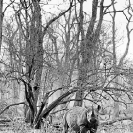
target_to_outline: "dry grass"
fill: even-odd
[[[62,126],[61,124],[59,129],[59,127],[57,128],[51,124],[49,124],[45,122],[44,123],[42,126],[43,127],[39,130],[31,129],[29,125],[28,124],[24,124],[26,123],[22,120],[15,120],[11,122],[9,127],[1,128],[0,129],[0,133],[62,133]],[[100,127],[99,128],[97,132],[98,133],[133,133],[133,122],[123,123],[125,122],[120,122],[116,123],[116,124],[112,126],[108,126]]]
[[[99,127],[98,131],[96,132],[101,133],[133,133],[133,122],[118,122],[114,124],[115,125],[109,126]]]

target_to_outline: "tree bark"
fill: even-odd
[[[3,10],[3,0],[0,0],[0,50],[1,52],[2,39],[2,32],[3,20],[4,15]]]
[[[84,56],[85,42],[85,38],[83,26],[83,18],[84,20],[83,11],[83,2],[85,1],[81,1],[80,4],[80,10],[79,17],[80,15],[79,26],[78,24],[79,28],[78,26],[79,31],[78,31],[80,35],[81,33],[81,52],[82,58],[82,62],[81,64],[83,65],[78,64],[79,66],[78,65],[79,70],[78,68],[79,74],[79,79],[78,77],[77,87],[78,85],[81,89],[86,79],[85,65],[84,67],[85,63],[85,60],[84,62],[85,56],[84,58],[85,54]],[[77,92],[75,98],[76,99],[80,99],[80,101],[76,101],[74,102],[74,106],[82,106],[83,98],[83,91],[81,90]]]

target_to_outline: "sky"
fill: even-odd
[[[117,13],[116,18],[116,28],[118,29],[117,33],[118,34],[116,35],[123,39],[122,40],[117,46],[117,48],[119,59],[120,57],[123,53],[125,50],[126,45],[127,41],[126,38],[123,37],[126,36],[126,28],[125,30],[126,22],[127,22],[123,14],[121,13]],[[50,0],[48,1],[49,5],[48,7],[47,3],[45,6],[45,11],[54,13],[59,11],[57,10],[59,9],[65,9],[70,5],[66,5],[68,4],[64,2],[65,0]],[[92,0],[86,0],[84,3],[84,11],[88,13],[89,14],[91,14],[92,2]],[[126,7],[126,1],[128,0],[115,0],[118,2],[115,5],[116,9],[119,10],[124,9],[122,8]],[[133,37],[132,39],[133,34],[132,32],[131,37],[131,41],[128,54],[127,57],[128,58],[132,61],[133,61],[133,50],[132,52],[133,46]],[[111,21],[111,19],[110,15],[106,15],[104,19],[104,21]],[[111,0],[105,0],[105,4],[103,5],[109,5]],[[9,8],[6,14],[10,14],[10,10]],[[133,23],[129,26],[132,28],[133,28]],[[47,2],[46,1],[48,0],[41,1],[45,3]],[[10,0],[6,0],[7,4],[9,1]],[[133,5],[133,1],[131,0],[131,1]],[[15,0],[17,1],[19,0]]]
[[[122,38],[122,40],[117,46],[118,57],[120,58],[124,51],[125,51],[127,40],[127,39],[123,37],[126,36],[126,26],[127,20],[126,20],[124,15],[122,14],[124,13],[120,13],[120,12],[116,14],[116,28],[118,29],[117,33],[116,33],[118,37]],[[128,60],[133,61],[133,40],[132,35],[133,37],[133,31],[131,35],[131,40],[129,50],[127,57],[127,59],[130,59]],[[115,0],[118,2],[115,5],[115,6],[117,10],[121,10],[125,8],[127,3],[126,4],[126,0]],[[84,8],[86,12],[91,12],[91,9],[92,5],[91,7],[92,0],[90,1],[91,0],[87,0],[84,4]],[[106,15],[104,19],[104,21],[111,21],[111,19],[110,15]],[[103,5],[108,5],[110,4],[110,0],[105,0],[105,4]],[[132,24],[131,22],[130,27],[133,28],[133,23]],[[133,5],[133,1],[131,0],[131,1]],[[133,19],[132,20],[133,22]]]
[[[118,37],[117,39],[116,37],[117,49],[117,53],[119,59],[123,54],[125,50],[127,42],[126,35],[126,24],[127,22],[124,15],[122,15],[124,14],[119,12],[119,13],[116,14],[116,28],[118,29],[116,33]],[[50,10],[48,11],[52,11],[54,12],[58,10],[57,6],[60,2],[61,3],[59,7],[59,8],[64,9],[64,6],[66,9],[66,2],[65,4],[61,4],[63,3],[63,0],[59,0],[58,2],[54,0],[51,0],[50,3],[51,4],[49,8],[47,5],[47,11]],[[131,35],[131,40],[129,48],[129,50],[128,54],[126,58],[130,60],[131,61],[133,61],[133,40],[132,35],[133,37],[133,31]],[[121,10],[125,8],[127,4],[126,0],[116,0],[117,4],[116,2],[115,6],[117,10]],[[91,14],[92,4],[92,0],[86,0],[84,3],[84,11],[89,14]],[[106,15],[104,18],[104,23],[105,21],[107,22],[111,21],[111,19],[110,15]],[[111,3],[111,0],[104,0],[104,5],[107,6]],[[129,27],[133,28],[133,23],[129,25],[131,26]],[[120,39],[121,37],[121,41],[119,42],[117,42],[118,38]],[[131,0],[132,5],[133,4],[133,0]],[[111,7],[110,10],[111,12]]]

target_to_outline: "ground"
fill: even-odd
[[[56,121],[56,125],[55,123],[50,124],[45,122],[41,130],[39,130],[31,129],[29,125],[25,123],[22,119],[18,119],[20,120],[15,120],[9,123],[7,127],[0,125],[0,133],[62,133],[62,123],[61,120],[57,120]],[[129,122],[130,121],[126,122],[118,122],[114,125],[110,126],[106,126],[102,127],[100,126],[97,132],[98,133],[133,133],[133,122]],[[59,122],[57,121],[61,122],[61,123],[59,126],[57,123]]]

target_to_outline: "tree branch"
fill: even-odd
[[[46,118],[52,109],[56,107],[59,103],[60,102],[66,97],[75,92],[78,91],[79,88],[78,87],[74,87],[74,88],[69,90],[63,94],[58,98],[54,101],[45,109],[43,111],[38,118],[37,120],[36,118],[35,124],[35,128],[38,128],[38,126],[43,116],[43,118]]]
[[[25,104],[26,106],[26,103],[24,102],[19,102],[21,103],[17,103],[6,106],[0,113],[0,115],[4,113],[5,111],[11,107],[16,105]]]
[[[45,26],[42,34],[42,38],[46,33],[46,32],[50,25],[60,17],[70,10],[72,6],[73,2],[73,0],[70,2],[70,4],[69,8],[65,11],[58,14],[58,16],[56,16],[48,22],[46,26]]]

